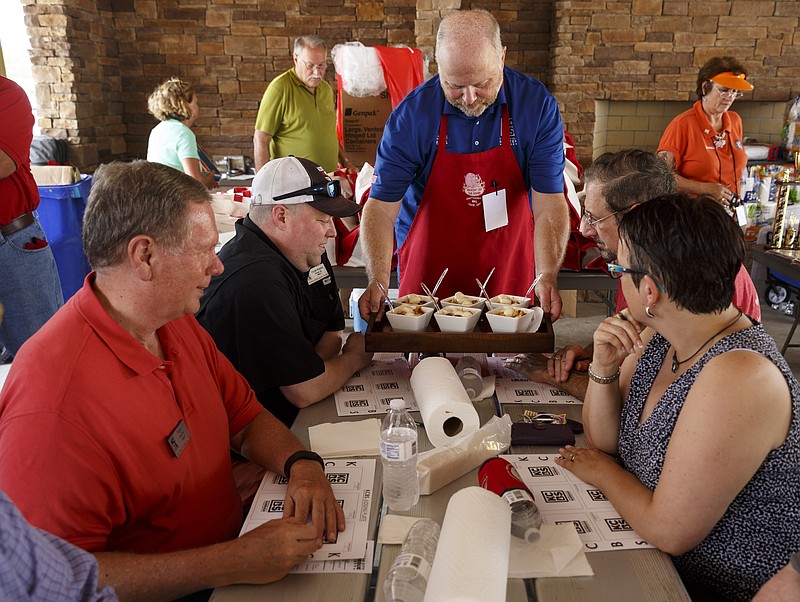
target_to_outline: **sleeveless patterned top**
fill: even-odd
[[[769,453],[751,480],[734,499],[726,512],[709,534],[697,547],[672,559],[688,588],[694,585],[713,591],[729,600],[749,600],[764,582],[785,565],[791,553],[800,550],[800,385],[773,341],[760,324],[729,335],[718,341],[692,366],[670,385],[646,422],[638,424],[649,390],[666,357],[670,343],[658,333],[652,338],[637,366],[632,379],[630,393],[622,411],[619,452],[623,465],[651,490],[655,489],[664,463],[667,446],[688,392],[706,363],[726,351],[741,349],[752,350],[770,359],[781,371],[788,384],[792,400],[793,412],[789,433],[783,444]]]

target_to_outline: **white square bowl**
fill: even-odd
[[[479,308],[475,308],[452,306],[448,306],[433,314],[439,328],[442,332],[459,333],[465,333],[473,331],[479,320],[483,311]],[[470,317],[447,315],[451,312],[461,310],[471,313]]]
[[[493,332],[500,333],[514,333],[531,332],[532,321],[536,321],[536,326],[533,332],[538,329],[543,313],[540,308],[532,308],[512,307],[507,306],[503,307],[497,307],[485,314]],[[510,313],[514,315],[503,315]]]
[[[460,293],[457,293],[442,300],[442,306],[444,307],[451,306],[473,308],[482,310],[485,303],[485,299],[481,297],[477,297],[469,295],[465,295]]]
[[[433,307],[420,306],[408,304],[403,304],[389,311],[385,314],[394,331],[409,331],[420,332],[425,330],[429,324],[434,311]],[[403,307],[423,312],[419,315],[406,315],[396,312]]]
[[[514,295],[502,294],[492,297],[490,300],[494,307],[502,306],[503,307],[518,307],[529,308],[531,299],[527,297],[522,297]]]
[[[393,306],[397,307],[403,304],[415,305],[434,308],[434,303],[429,295],[407,294],[391,302]]]

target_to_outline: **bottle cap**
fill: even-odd
[[[525,532],[524,539],[529,543],[533,543],[537,541],[540,537],[540,531],[538,528],[530,527]]]
[[[390,400],[390,409],[395,410],[401,410],[405,409],[406,405],[405,404],[405,399],[400,398]]]

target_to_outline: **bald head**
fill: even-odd
[[[482,54],[486,52],[493,53],[495,61],[501,62],[503,58],[503,50],[498,23],[492,14],[484,10],[469,10],[456,12],[446,16],[441,22],[437,34],[435,55],[437,64],[448,63],[461,57],[473,58],[476,53]]]
[[[444,18],[440,25],[437,36],[436,58],[438,63],[440,82],[447,101],[469,117],[479,117],[495,100],[503,81],[504,49],[501,44],[498,23],[491,14],[483,10],[473,10],[454,13]]]

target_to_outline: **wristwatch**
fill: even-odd
[[[288,457],[284,465],[284,475],[289,479],[291,469],[294,463],[301,460],[311,460],[319,462],[324,472],[324,461],[318,454],[312,451],[304,450],[299,450]]]

